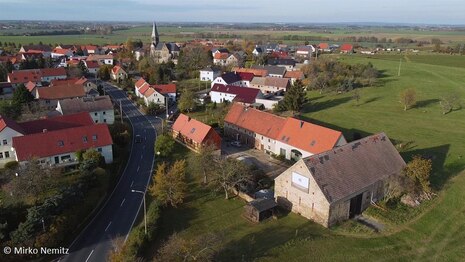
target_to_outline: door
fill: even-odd
[[[351,199],[350,202],[349,218],[353,218],[357,215],[361,214],[362,204],[362,200],[363,194],[364,193],[360,194]]]

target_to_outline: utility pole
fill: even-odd
[[[168,95],[165,99],[166,103],[166,118],[168,121],[169,115],[168,100],[169,100],[168,97]]]
[[[123,115],[122,106],[122,102],[120,99],[120,108],[121,122],[123,125]]]
[[[146,203],[145,198],[146,192],[141,191],[137,190],[130,190],[134,193],[139,193],[143,195],[144,212],[144,219],[145,233],[147,236],[147,216]]]
[[[402,58],[400,58],[399,66],[398,71],[398,77],[400,77],[401,73]]]

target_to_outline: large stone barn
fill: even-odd
[[[301,159],[275,179],[275,197],[278,204],[290,210],[327,227],[356,216],[372,204],[384,198],[384,187],[387,180],[392,176],[399,176],[406,164],[389,139],[383,132],[332,149],[325,152]]]

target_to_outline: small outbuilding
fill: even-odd
[[[277,206],[277,203],[273,200],[275,199],[260,198],[262,199],[257,199],[250,202],[245,206],[244,214],[244,217],[253,222],[257,223],[272,216],[274,213]]]

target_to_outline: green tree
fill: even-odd
[[[164,134],[159,136],[158,136],[155,142],[155,150],[156,154],[162,157],[169,157],[172,153],[174,150],[175,142],[173,138],[169,135],[168,134]]]
[[[82,160],[79,167],[81,171],[85,174],[89,174],[93,172],[97,167],[105,166],[105,162],[104,158],[101,153],[94,149],[87,149],[82,155]]]
[[[413,193],[424,193],[428,195],[431,193],[430,180],[430,176],[432,169],[432,161],[429,159],[425,159],[420,156],[416,155],[407,165],[403,170],[406,177],[408,177],[413,183]]]
[[[204,46],[198,45],[191,45],[182,49],[178,58],[177,71],[178,77],[182,79],[185,78],[194,78],[198,76],[198,71],[201,69],[206,67],[211,64],[213,59],[209,50],[205,50]]]
[[[400,93],[400,102],[404,107],[404,111],[405,111],[411,108],[416,104],[417,98],[417,97],[415,89],[411,88],[409,88]]]
[[[97,73],[98,77],[102,80],[106,81],[110,80],[110,67],[107,65],[101,65]]]
[[[16,119],[21,115],[22,107],[17,104],[11,102],[13,101],[9,100],[0,100],[0,115],[13,119]]]
[[[81,71],[81,75],[86,76],[88,74],[88,70],[86,66],[82,60],[80,61],[79,62],[77,66],[80,71]]]
[[[297,80],[286,92],[283,101],[283,103],[287,110],[289,110],[295,112],[299,112],[302,108],[304,104],[306,101],[306,95],[303,84],[300,80]]]
[[[151,115],[156,115],[159,110],[160,110],[160,106],[152,101],[148,104],[148,105],[146,109],[146,114]]]
[[[20,84],[15,90],[13,94],[12,101],[13,104],[18,105],[26,105],[33,101],[34,100],[34,96],[31,93],[24,85],[25,84]]]
[[[184,89],[178,102],[178,107],[181,112],[189,112],[195,109],[196,104],[194,98],[195,100],[194,94],[191,90],[187,89]]]
[[[206,184],[208,183],[209,177],[214,171],[215,173],[214,165],[211,164],[215,162],[215,157],[214,152],[217,150],[215,146],[211,144],[201,146],[198,153],[194,153],[190,154],[188,160],[189,164],[189,168],[193,170],[193,173],[203,174],[203,183]]]
[[[8,73],[9,73],[5,65],[1,64],[0,65],[0,82],[6,82],[7,80]]]
[[[154,184],[151,186],[150,191],[153,197],[157,199],[163,206],[169,205],[176,207],[180,204],[182,204],[187,191],[186,174],[186,164],[185,160],[178,160],[168,169],[166,163],[164,162],[158,166],[153,178]]]

